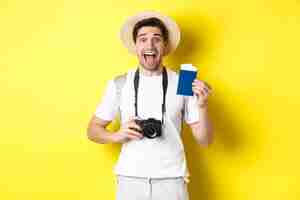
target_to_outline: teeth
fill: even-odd
[[[155,55],[155,53],[153,52],[146,52],[143,54],[148,55]]]

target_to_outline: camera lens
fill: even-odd
[[[147,137],[152,138],[156,137],[157,136],[157,132],[155,128],[156,127],[151,126],[151,124],[149,124],[149,125],[144,127],[144,132]]]

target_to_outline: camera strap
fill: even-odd
[[[168,79],[167,72],[165,67],[163,67],[162,77],[163,95],[162,112],[162,124],[164,124],[164,115],[166,111],[166,107],[165,103],[166,99],[166,95],[168,84]],[[135,116],[138,116],[138,109],[137,105],[138,101],[138,95],[139,79],[140,75],[139,70],[139,68],[138,68],[135,73],[134,77],[134,81],[135,97],[135,104],[134,102],[135,110]]]

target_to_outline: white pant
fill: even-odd
[[[117,187],[116,200],[189,200],[188,190],[187,187],[187,183],[185,182],[183,177],[167,178],[151,178],[133,177],[117,175],[116,177]]]

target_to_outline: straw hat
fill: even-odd
[[[143,11],[145,12],[141,12],[136,15],[129,18],[127,20],[122,27],[120,32],[120,36],[121,40],[126,48],[128,49],[130,53],[135,54],[136,54],[135,49],[135,44],[133,38],[133,30],[136,23],[144,19],[150,18],[154,17],[160,19],[166,27],[168,31],[169,35],[168,34],[169,39],[167,48],[166,53],[166,55],[174,51],[177,47],[179,43],[180,39],[180,30],[176,22],[169,17],[163,15],[155,11]]]

